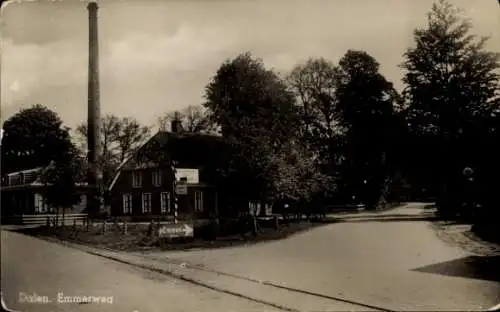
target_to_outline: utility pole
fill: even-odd
[[[178,222],[178,198],[176,188],[177,190],[176,171],[177,173],[176,167],[176,163],[173,159],[171,162],[171,169],[173,174],[172,191],[174,202],[174,224],[177,224]]]
[[[171,170],[173,174],[172,191],[174,202],[174,224],[178,224],[178,211],[179,201],[177,189],[177,182],[176,178],[177,170],[177,162],[171,158]],[[179,134],[181,131],[181,123],[180,119],[179,112],[176,111],[173,119],[171,122],[171,132],[175,134]],[[172,157],[172,155],[169,156]]]

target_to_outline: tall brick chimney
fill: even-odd
[[[88,67],[88,93],[87,140],[88,152],[87,156],[88,162],[88,181],[89,191],[87,199],[87,209],[89,214],[95,214],[99,212],[100,206],[100,192],[102,189],[102,176],[97,160],[99,146],[100,110],[99,75],[99,64],[98,33],[98,17],[97,13],[98,7],[96,2],[92,1],[87,5],[89,22],[89,44]]]

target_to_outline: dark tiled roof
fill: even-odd
[[[182,133],[158,132],[142,146],[138,150],[137,154],[142,152],[147,153],[147,149],[150,148],[157,150],[161,150],[168,154],[172,159],[182,164],[189,165],[196,167],[200,165],[204,165],[209,159],[219,154],[224,147],[223,141],[221,137],[211,135],[191,133]],[[135,167],[136,163],[136,158],[132,157],[124,161],[119,169],[131,169]]]
[[[109,188],[112,189],[119,176],[121,171],[136,168],[141,153],[148,153],[148,149],[164,152],[170,158],[178,162],[178,167],[183,168],[199,168],[214,166],[219,162],[221,157],[225,152],[226,146],[222,137],[207,134],[189,133],[176,133],[160,131],[151,137],[148,141],[143,144],[133,156],[125,160],[118,168],[118,172]],[[148,161],[154,161],[149,154]]]

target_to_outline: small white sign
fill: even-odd
[[[176,194],[179,195],[186,195],[188,194],[188,190],[187,183],[184,181],[178,181],[176,185]]]

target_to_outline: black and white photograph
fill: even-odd
[[[189,312],[474,311],[500,311],[500,0],[15,0],[2,2],[0,21],[0,182],[1,310],[20,312]]]

